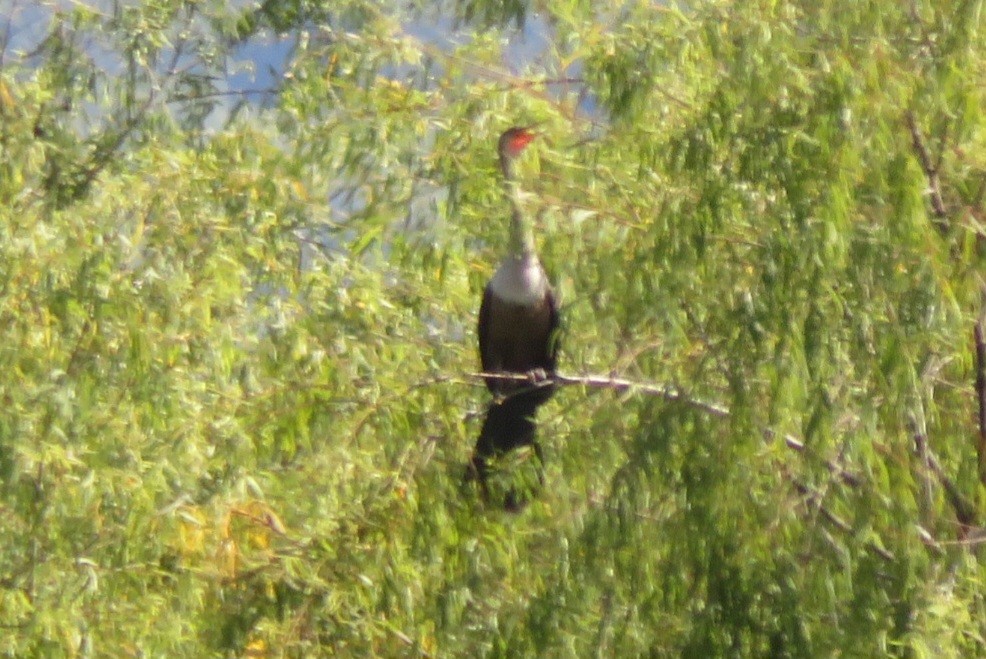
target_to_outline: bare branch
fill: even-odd
[[[845,469],[835,461],[830,459],[825,459],[824,463],[828,470],[842,482],[853,487],[860,487],[864,484],[862,479],[857,475]],[[786,434],[781,436],[787,447],[800,453],[804,453],[806,450],[805,444],[792,435]],[[766,429],[763,434],[769,439],[773,438],[774,433],[771,429]]]
[[[978,404],[978,435],[976,448],[977,452],[979,479],[982,484],[986,485],[986,336],[984,336],[984,318],[982,312],[974,325],[974,337],[976,360],[975,365],[976,369],[975,388]],[[984,289],[984,297],[986,297],[986,289]]]
[[[945,231],[948,227],[944,221],[948,215],[946,207],[941,191],[939,172],[927,148],[913,112],[909,111],[905,117],[911,136],[913,148],[917,156],[928,182],[928,191],[932,209],[935,218],[934,225],[941,231]]]
[[[731,414],[730,409],[723,404],[699,399],[688,395],[672,385],[634,381],[613,376],[595,375],[575,376],[556,373],[551,377],[538,380],[531,374],[509,373],[488,373],[482,372],[470,374],[471,377],[484,379],[491,378],[529,382],[530,386],[522,388],[502,397],[502,400],[547,386],[558,385],[576,385],[656,396],[672,402],[684,404],[717,418],[728,418]],[[863,483],[860,477],[845,469],[833,460],[825,459],[824,463],[828,470],[841,482],[854,487],[860,487]],[[807,451],[805,444],[791,434],[780,434],[781,438],[789,448],[803,454]],[[766,440],[771,440],[779,435],[771,429],[764,429],[763,434]]]
[[[730,415],[728,408],[718,404],[688,397],[673,386],[646,382],[633,381],[613,376],[590,375],[584,376],[574,376],[557,373],[547,378],[537,379],[532,374],[498,372],[494,373],[481,372],[470,374],[471,377],[486,379],[511,380],[530,382],[531,386],[509,393],[504,399],[532,391],[543,387],[555,385],[579,385],[595,388],[611,389],[620,392],[631,392],[657,396],[670,401],[681,402],[704,411],[715,417],[724,418]]]
[[[794,481],[794,488],[807,499],[822,516],[828,522],[844,534],[851,535],[853,530],[850,524],[824,506],[821,501],[822,496],[802,482]],[[871,540],[867,540],[864,545],[873,553],[885,561],[890,562],[895,560],[894,554]]]
[[[944,490],[946,498],[953,509],[957,520],[961,526],[964,534],[976,523],[976,509],[964,496],[954,482],[945,472],[936,456],[927,443],[927,436],[917,428],[912,419],[913,431],[913,438],[915,449],[922,461],[936,478]]]

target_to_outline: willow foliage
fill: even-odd
[[[982,1],[956,0],[889,3],[766,2],[629,3],[448,1],[443,3],[291,2],[241,6],[160,1],[51,8],[10,3],[0,78],[0,442],[0,653],[9,656],[986,656],[981,556],[986,450],[977,404],[974,328],[982,313],[986,133]],[[518,174],[537,222],[540,249],[564,302],[563,373],[611,375],[674,388],[681,395],[567,386],[539,414],[548,469],[542,495],[518,515],[485,506],[462,478],[485,401],[473,330],[481,290],[504,246],[508,213],[496,175],[495,138],[511,124],[537,124],[542,135]],[[271,70],[244,71],[257,48],[277,53]]]

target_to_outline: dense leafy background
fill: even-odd
[[[0,652],[8,656],[986,656],[986,607],[979,547],[986,495],[980,465],[973,329],[981,309],[986,169],[986,60],[981,1],[660,3],[519,2],[380,3],[362,0],[241,4],[159,1],[48,7],[44,33],[28,52],[5,40],[0,78]],[[461,480],[487,394],[477,381],[474,325],[480,292],[503,248],[507,213],[495,170],[494,139],[509,124],[539,122],[544,135],[521,172],[544,256],[566,304],[562,369],[676,386],[686,398],[568,386],[540,413],[548,464],[546,491],[519,515],[487,508]],[[288,44],[286,64],[265,92],[249,96],[225,85],[238,49],[259,39]]]

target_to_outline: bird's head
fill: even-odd
[[[512,127],[505,131],[500,138],[498,148],[501,158],[513,160],[537,137],[537,133],[530,127]]]

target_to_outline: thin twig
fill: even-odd
[[[937,138],[938,148],[938,154],[934,166],[934,170],[936,173],[941,171],[942,165],[946,152],[946,147],[948,140],[949,132],[951,127],[951,123],[946,115],[940,133]]]
[[[978,439],[976,447],[977,451],[979,477],[981,484],[986,485],[986,337],[984,337],[984,318],[982,312],[974,325],[974,336],[976,359],[976,367],[975,388],[978,404]],[[984,297],[986,297],[986,288],[983,289]]]
[[[824,463],[828,470],[842,482],[853,487],[861,487],[863,483],[862,479],[855,474],[845,469],[833,460],[825,459]],[[807,450],[805,444],[792,435],[786,434],[781,436],[787,447],[800,453],[804,453]],[[764,432],[765,438],[772,439],[774,435],[773,430],[767,429]]]
[[[267,88],[253,88],[238,90],[219,90],[197,94],[189,93],[172,95],[165,99],[165,103],[172,103],[203,100],[228,97],[246,97],[252,95],[272,96],[278,91],[276,87],[269,87]]]
[[[720,404],[705,401],[687,396],[673,386],[656,383],[634,381],[613,376],[590,375],[584,376],[575,376],[556,373],[547,378],[537,379],[530,374],[501,372],[495,373],[479,372],[469,376],[484,379],[513,380],[521,382],[529,382],[530,386],[509,393],[503,397],[505,399],[545,387],[555,385],[580,385],[595,388],[611,389],[620,392],[632,392],[657,396],[670,401],[680,402],[699,409],[719,418],[729,417],[730,411]]]
[[[853,531],[852,526],[822,504],[820,495],[802,482],[796,481],[794,484],[795,489],[809,501],[814,507],[827,521],[841,532],[847,535],[852,535]],[[891,552],[877,544],[872,540],[868,540],[864,543],[868,549],[885,561],[890,562],[894,561],[895,557]]]
[[[924,21],[921,17],[917,7],[917,3],[912,0],[909,8],[912,21],[914,26],[916,26],[920,34],[920,43],[924,48],[928,57],[933,59],[936,55],[936,50],[934,42],[930,36]]]
[[[905,118],[911,135],[912,145],[928,182],[928,191],[931,205],[935,218],[934,224],[941,232],[948,228],[944,221],[948,215],[941,191],[939,172],[926,146],[913,112],[907,111]]]
[[[532,375],[516,373],[488,373],[483,372],[470,374],[471,377],[486,379],[513,380],[530,383],[530,386],[521,388],[503,396],[500,401],[544,387],[555,385],[577,385],[657,396],[669,401],[687,405],[717,418],[728,418],[731,414],[730,409],[723,404],[699,399],[686,394],[674,386],[657,383],[634,381],[613,376],[595,375],[575,376],[556,373],[547,378],[537,379]],[[824,463],[828,470],[843,483],[855,487],[860,487],[863,483],[860,477],[848,471],[833,460],[825,459]],[[806,445],[791,434],[779,434],[787,447],[802,454],[806,453]],[[764,429],[763,434],[766,440],[771,440],[779,435],[771,429]]]
[[[964,496],[954,482],[945,472],[936,456],[927,443],[927,436],[915,426],[913,430],[913,439],[916,451],[931,472],[939,482],[944,490],[946,498],[953,509],[964,534],[976,524],[976,513],[975,508]]]
[[[976,527],[970,531],[967,537],[961,539],[955,540],[939,541],[939,544],[945,546],[958,545],[956,546],[977,547],[986,543],[986,527]]]

